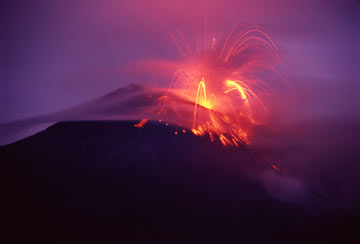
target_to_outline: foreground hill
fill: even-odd
[[[358,221],[353,215],[332,206],[292,203],[272,198],[257,179],[262,172],[273,170],[260,157],[245,146],[238,148],[225,148],[216,142],[211,142],[206,138],[196,137],[184,129],[151,122],[140,128],[133,127],[135,122],[105,122],[64,122],[58,123],[35,135],[7,146],[0,147],[2,201],[5,205],[2,220],[5,232],[2,243],[205,243],[305,243],[324,243],[336,240],[340,243],[354,243]]]

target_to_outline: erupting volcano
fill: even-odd
[[[6,77],[7,82],[0,81],[0,175],[5,213],[3,218],[5,234],[0,237],[1,243],[224,243],[313,243],[357,243],[360,214],[359,163],[356,145],[360,139],[355,132],[360,130],[356,106],[358,79],[352,77],[356,62],[347,58],[355,50],[344,34],[353,19],[339,19],[340,1],[298,1],[273,0],[269,1],[236,0],[130,1],[97,0],[85,1],[37,1],[26,5],[15,3],[0,10],[9,27],[1,37],[9,47],[0,46],[5,62],[0,63],[0,78]]]
[[[167,78],[171,81],[166,89],[166,95],[159,97],[159,107],[153,111],[152,119],[157,119],[181,125],[189,129],[196,135],[202,136],[206,134],[213,140],[219,140],[224,145],[237,146],[241,143],[250,144],[251,129],[253,125],[266,124],[266,118],[275,102],[279,105],[284,99],[280,99],[277,89],[285,87],[291,95],[292,93],[290,87],[277,69],[278,64],[282,62],[278,50],[270,35],[258,27],[249,27],[242,30],[235,27],[220,42],[214,37],[209,48],[205,37],[203,46],[204,51],[200,49],[200,44],[195,45],[195,49],[191,47],[190,43],[182,32],[175,27],[167,29],[181,57],[181,61],[177,62],[162,60],[147,60],[148,65],[154,65],[159,71],[165,67],[171,67],[175,70],[172,78]],[[193,108],[189,110],[184,104],[192,104]],[[295,96],[292,97],[289,101],[295,102]]]
[[[205,34],[204,41],[190,41],[180,30],[175,27],[170,28],[170,24],[164,25],[181,59],[176,61],[163,59],[148,59],[136,62],[133,66],[137,69],[142,70],[149,68],[156,71],[152,82],[127,91],[123,92],[115,91],[104,96],[73,108],[50,114],[27,119],[3,125],[9,134],[37,124],[68,120],[133,120],[144,119],[136,127],[143,127],[148,120],[162,121],[180,126],[198,136],[208,135],[212,141],[218,140],[225,146],[237,146],[241,144],[251,144],[253,127],[259,125],[268,126],[268,118],[271,114],[274,107],[296,104],[296,99],[288,83],[280,73],[281,61],[278,49],[268,33],[256,26],[244,28],[235,27],[223,38],[217,40],[214,36],[208,44]]]

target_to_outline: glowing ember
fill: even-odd
[[[144,126],[148,121],[148,119],[142,119],[139,123],[135,124],[134,127],[143,128],[144,128]]]

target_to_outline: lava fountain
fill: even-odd
[[[180,30],[168,24],[164,24],[181,58],[176,61],[165,59],[150,59],[138,61],[132,68],[139,69],[149,69],[158,75],[153,76],[155,84],[142,86],[135,85],[116,90],[86,103],[62,111],[28,118],[6,124],[0,124],[0,129],[10,135],[39,124],[53,123],[58,121],[79,120],[133,120],[144,119],[134,126],[141,128],[150,120],[162,121],[182,127],[181,129],[187,130],[198,136],[207,136],[213,141],[219,141],[225,146],[233,146],[237,147],[241,144],[251,144],[254,140],[254,131],[259,125],[268,126],[274,111],[283,105],[297,102],[288,84],[279,71],[282,63],[278,49],[268,33],[257,26],[249,27],[242,29],[235,27],[225,36],[218,38],[205,38],[209,35],[204,35],[204,41],[196,42],[190,42]]]
[[[167,30],[181,57],[181,61],[176,63],[165,60],[148,60],[148,64],[155,66],[157,70],[166,69],[170,67],[174,69],[171,81],[166,90],[166,95],[158,98],[158,106],[153,112],[158,120],[173,122],[191,130],[196,135],[201,136],[208,135],[212,141],[218,140],[225,146],[237,146],[250,143],[250,137],[252,128],[257,125],[266,123],[266,116],[274,102],[282,102],[276,91],[281,86],[286,88],[292,95],[290,87],[276,67],[282,63],[278,49],[268,33],[257,26],[245,28],[241,31],[235,27],[219,43],[214,36],[208,46],[205,40],[202,51],[198,44],[193,48],[182,32],[176,28],[171,29],[167,25]],[[191,109],[184,109],[184,104],[191,105]]]

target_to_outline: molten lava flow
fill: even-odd
[[[144,126],[148,121],[148,119],[142,119],[139,123],[135,124],[134,127],[143,128],[144,128]]]

